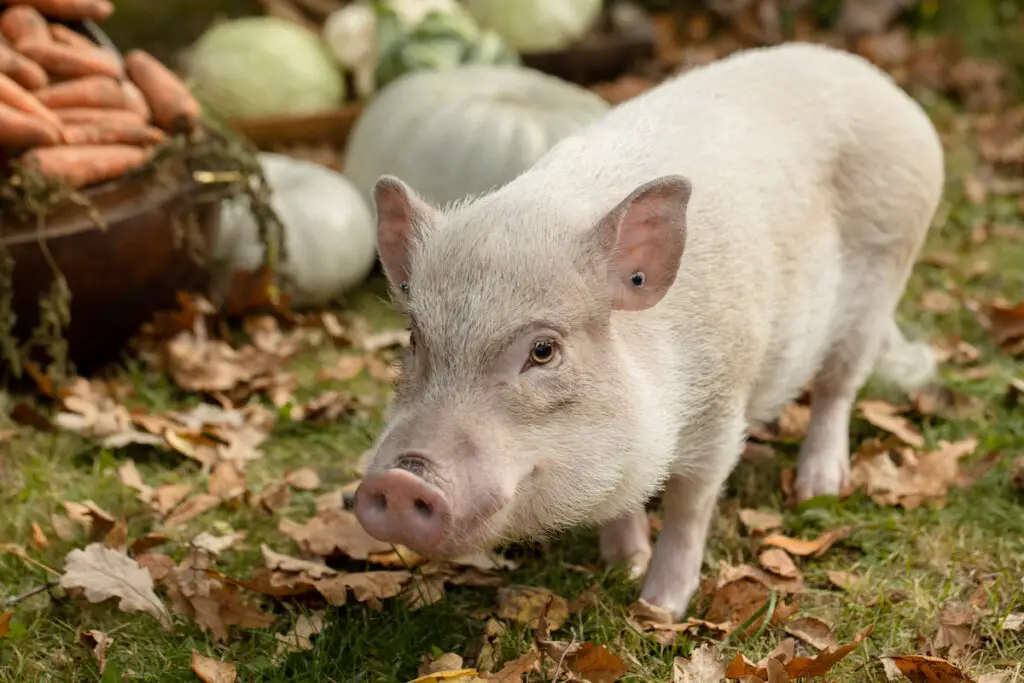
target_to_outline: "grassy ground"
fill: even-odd
[[[1000,352],[966,309],[936,315],[920,306],[923,293],[953,282],[978,301],[999,295],[1014,302],[1024,296],[1024,224],[1012,200],[994,200],[977,207],[964,200],[959,177],[976,163],[969,136],[952,133],[949,139],[950,188],[925,253],[956,251],[958,260],[950,267],[918,265],[901,311],[907,325],[929,340],[958,334],[982,350],[981,362],[994,370],[987,379],[970,380],[953,370],[945,372],[950,386],[981,399],[984,408],[970,419],[952,421],[929,417],[920,425],[929,445],[974,434],[982,441],[977,457],[996,449],[1009,456],[970,489],[954,491],[945,507],[926,507],[911,512],[879,507],[862,495],[784,511],[786,533],[808,537],[844,524],[853,525],[852,536],[821,558],[803,562],[809,586],[802,600],[802,614],[821,617],[833,625],[842,642],[867,625],[875,624],[871,637],[832,673],[839,681],[884,681],[883,667],[871,658],[891,652],[913,653],[937,631],[939,610],[950,601],[966,599],[978,586],[987,585],[992,615],[978,623],[985,645],[962,662],[973,673],[1010,668],[1007,681],[1024,681],[1024,634],[999,631],[1004,615],[1024,610],[1024,499],[1011,488],[1007,468],[1012,456],[1024,454],[1024,409],[1004,404],[1008,378],[1024,376],[1024,365]],[[391,601],[379,613],[359,606],[328,610],[329,624],[310,651],[292,655],[280,666],[271,662],[275,633],[285,631],[304,608],[286,604],[276,608],[281,617],[273,629],[236,632],[227,646],[218,646],[191,621],[176,616],[173,632],[161,632],[148,617],[123,614],[110,604],[94,605],[40,595],[18,604],[10,633],[0,641],[0,681],[98,681],[98,665],[77,637],[85,629],[99,629],[114,637],[103,681],[194,681],[189,666],[192,648],[237,663],[242,681],[403,681],[415,677],[420,656],[433,650],[460,652],[480,638],[483,622],[476,611],[494,606],[495,589],[456,588],[441,602],[414,613]],[[144,451],[108,452],[72,435],[26,432],[0,446],[0,541],[28,545],[33,520],[50,532],[49,513],[60,510],[60,501],[89,499],[129,522],[130,537],[149,530],[150,521],[134,493],[118,482],[115,469],[130,453],[149,482],[201,481],[196,463]],[[509,578],[512,582],[543,586],[571,599],[597,579],[602,587],[598,606],[567,621],[562,637],[607,644],[630,664],[627,681],[668,681],[673,657],[687,655],[700,640],[686,636],[664,648],[630,630],[624,612],[640,591],[615,571],[588,576],[566,566],[597,564],[596,533],[581,529],[542,549],[517,549],[524,562]],[[249,465],[248,481],[253,490],[276,480],[289,466],[310,465],[323,476],[325,490],[338,487],[352,476],[352,466],[380,426],[388,391],[363,377],[353,385],[375,405],[368,418],[323,427],[280,421],[262,459]],[[784,446],[770,465],[743,463],[730,479],[706,551],[705,576],[722,560],[756,563],[750,539],[741,532],[735,511],[744,506],[783,511],[778,479],[781,468],[792,464],[796,446]],[[313,494],[298,494],[275,516],[222,508],[203,514],[175,533],[171,554],[181,558],[189,537],[220,524],[250,533],[239,548],[224,553],[222,570],[242,577],[261,564],[259,545],[262,540],[281,552],[298,553],[293,543],[276,531],[277,516],[303,519],[314,512]],[[47,580],[47,573],[9,555],[0,557],[0,600],[23,593]],[[197,400],[174,389],[169,381],[129,367],[141,398],[156,410]],[[379,302],[377,282],[348,301],[348,307],[384,329],[402,323]],[[970,238],[976,219],[995,216],[1018,235],[994,236],[979,244]],[[303,382],[300,397],[326,386],[313,380],[313,369],[335,352],[321,350],[299,362]],[[769,629],[754,642],[731,642],[755,661],[780,641],[782,630]],[[828,589],[826,571],[850,571],[863,579],[851,595]],[[72,545],[51,536],[52,546],[31,556],[58,570]],[[512,626],[502,639],[508,657],[526,650],[530,629]],[[931,107],[937,124],[952,131],[952,110],[940,103]],[[877,433],[867,422],[854,420],[854,443]],[[984,259],[991,267],[981,275],[974,265]]]

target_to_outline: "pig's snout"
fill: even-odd
[[[423,458],[418,456],[402,456],[396,463],[396,467],[365,477],[356,492],[355,511],[360,523],[369,534],[381,541],[401,544],[423,555],[428,555],[448,538],[452,525],[452,513],[445,496],[439,488],[421,478],[429,467]]]

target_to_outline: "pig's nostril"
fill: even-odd
[[[425,501],[421,499],[417,499],[414,504],[414,506],[417,512],[424,517],[429,517],[433,514],[433,510],[432,506]]]
[[[378,510],[383,512],[387,510],[387,499],[384,493],[377,493],[372,499],[374,505]]]

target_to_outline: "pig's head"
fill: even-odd
[[[656,491],[664,472],[650,473],[643,432],[651,422],[652,392],[636,384],[635,350],[612,323],[612,310],[639,312],[658,304],[675,280],[684,248],[689,182],[678,176],[658,178],[634,190],[603,217],[582,219],[562,200],[533,195],[512,205],[500,192],[442,211],[424,201],[400,180],[383,176],[375,186],[379,253],[395,299],[408,316],[411,335],[389,422],[377,441],[375,456],[356,494],[356,514],[367,532],[381,540],[403,544],[428,557],[445,557],[508,540],[534,538],[575,524],[604,521],[639,506]]]

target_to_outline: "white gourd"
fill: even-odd
[[[372,187],[382,174],[396,175],[435,203],[444,204],[502,186],[534,164],[556,142],[604,115],[611,107],[604,99],[584,88],[529,68],[510,66],[468,65],[446,70],[407,73],[381,90],[368,104],[353,129],[347,144],[345,174],[372,203]]]
[[[376,228],[371,209],[364,198],[347,178],[333,170],[318,164],[274,153],[260,152],[259,160],[271,191],[271,204],[283,224],[286,256],[279,270],[290,279],[292,304],[301,307],[321,305],[362,282],[373,268],[376,260]],[[234,271],[253,271],[263,263],[265,247],[259,240],[257,225],[249,210],[246,197],[224,203],[214,259],[223,263],[215,289],[226,295]]]
[[[562,50],[585,37],[595,25],[602,11],[602,0],[464,0],[466,8],[483,28],[493,30],[500,35],[511,48],[521,53]]]

